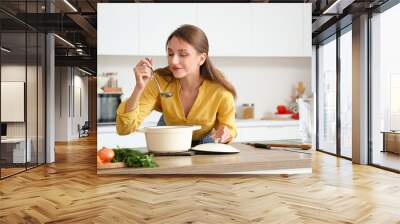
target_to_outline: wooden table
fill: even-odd
[[[400,154],[400,131],[384,131],[380,132],[383,133],[383,148],[382,152],[390,152],[398,154]]]
[[[270,150],[254,148],[243,144],[236,143],[231,145],[241,150],[241,153],[231,154],[221,154],[185,156],[156,156],[155,160],[159,165],[159,167],[153,168],[124,168],[102,169],[97,169],[97,174],[130,174],[134,175],[149,174],[288,174],[311,173],[311,155],[309,151],[298,150],[286,151],[279,149],[274,149]]]

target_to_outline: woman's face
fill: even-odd
[[[175,78],[181,79],[189,75],[194,75],[199,73],[200,67],[204,62],[207,56],[206,53],[200,53],[192,46],[188,43],[176,37],[172,37],[167,45],[168,61],[169,68],[173,74]]]

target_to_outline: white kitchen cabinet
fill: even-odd
[[[257,127],[244,127],[238,128],[238,136],[234,142],[242,142],[261,141],[282,140],[295,139],[299,139],[301,138],[298,126],[261,126]]]
[[[296,56],[311,56],[311,51],[307,50],[311,48],[311,4],[255,4],[251,4],[251,21],[252,31],[251,40],[254,56],[275,56],[279,57]]]
[[[136,4],[121,3],[105,4],[99,3],[97,6],[98,12],[97,21],[98,19],[97,36],[98,43],[97,48],[98,55],[139,55],[139,34],[138,5]]]
[[[109,147],[114,148],[119,147],[123,148],[126,147],[131,148],[140,147],[144,147],[146,146],[145,137],[144,133],[135,132],[128,135],[118,135],[116,132],[116,128],[114,125],[106,126],[99,125],[97,129],[97,150],[99,150],[103,147]]]
[[[196,4],[186,3],[188,4],[180,3],[144,3],[139,5],[139,12],[138,16],[139,24],[139,51],[140,55],[160,55],[164,56],[167,55],[165,45],[168,37],[175,29],[184,24],[190,24],[195,25],[197,24],[196,19],[197,12],[196,11]]]
[[[108,147],[114,148],[119,147],[123,148],[124,147],[133,148],[142,147],[146,147],[146,143],[145,134],[140,132],[135,132],[128,135],[118,135],[116,131],[116,125],[101,125],[101,124],[97,126],[97,150],[101,149],[103,146]],[[147,127],[156,126],[159,119],[159,112],[153,112],[143,121],[140,127],[142,128]]]
[[[209,42],[209,54],[212,56],[252,56],[251,42],[252,33],[251,30],[250,4],[226,3],[198,3],[198,25],[207,35]]]
[[[304,52],[303,56],[306,57],[312,57],[312,21],[312,4],[310,3],[305,3],[307,4],[303,4],[303,9],[304,19],[303,26],[304,42],[303,44]]]
[[[183,24],[192,24],[200,27],[208,37],[211,56],[246,57],[311,57],[311,4],[267,3],[143,3],[132,4],[121,3],[99,3],[98,8],[98,55],[119,55],[166,56],[165,42],[168,36],[173,30]]]
[[[234,142],[241,142],[262,141],[279,140],[296,139],[300,139],[299,121],[297,120],[244,120],[237,120],[236,122],[238,135]]]

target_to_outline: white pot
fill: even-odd
[[[163,152],[161,153],[170,152],[182,152],[187,151],[191,148],[192,136],[193,131],[202,128],[199,126],[156,126],[154,127],[147,127],[137,130],[140,132],[144,132],[145,134],[147,147],[148,151],[153,152]]]

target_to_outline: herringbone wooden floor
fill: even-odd
[[[94,136],[66,144],[58,144],[55,164],[40,167],[7,179],[0,181],[0,223],[211,223],[373,223],[400,223],[400,175],[375,168],[366,166],[352,165],[350,161],[339,159],[316,151],[313,161],[313,174],[284,177],[280,176],[178,176],[112,176],[100,177],[96,175],[96,160],[95,156],[96,140]]]

